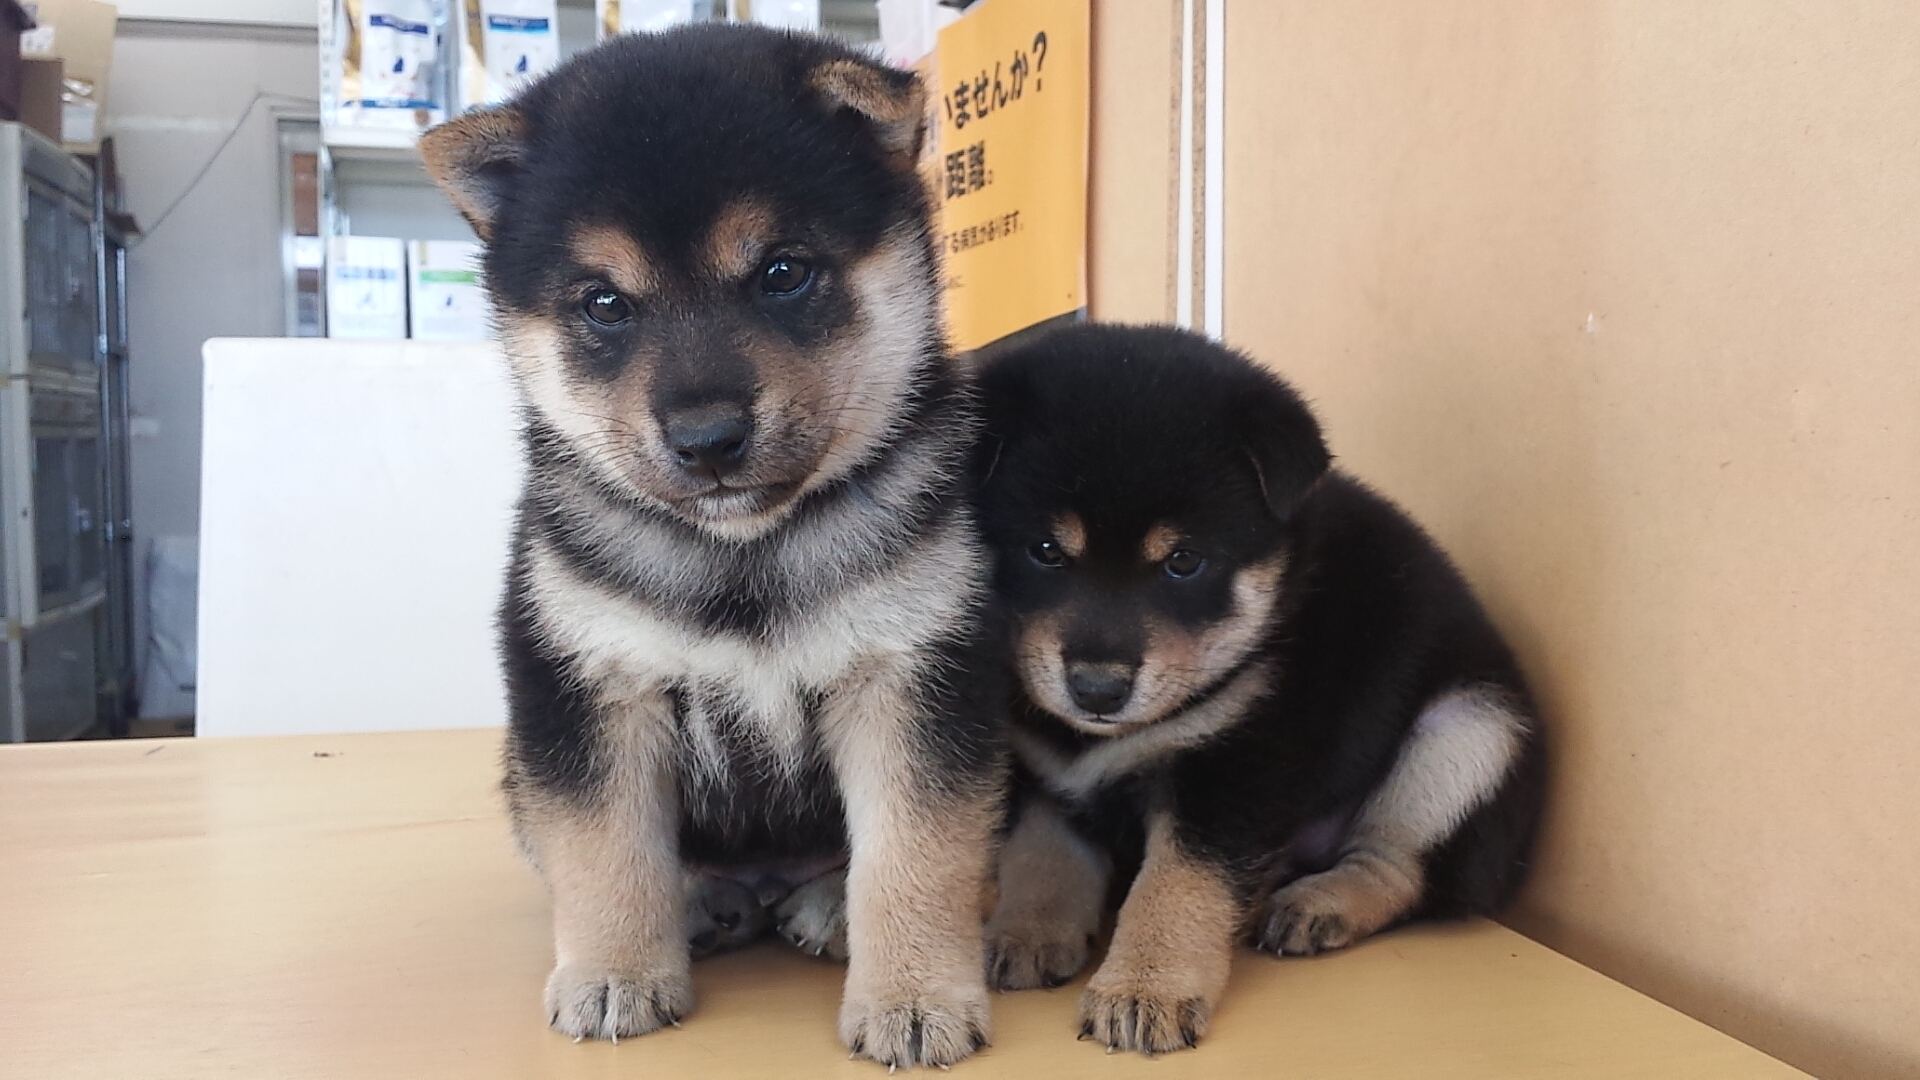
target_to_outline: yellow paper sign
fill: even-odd
[[[940,225],[950,334],[956,350],[972,350],[1026,327],[1079,309],[1085,305],[1090,25],[1089,0],[980,0],[962,19],[940,30],[931,75],[935,121],[931,180]]]

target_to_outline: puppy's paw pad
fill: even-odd
[[[806,953],[840,962],[847,961],[846,870],[832,871],[799,887],[774,909],[773,920],[781,936]]]
[[[1306,881],[1281,888],[1268,900],[1265,916],[1258,921],[1254,942],[1256,948],[1281,955],[1304,956],[1346,947],[1359,937],[1340,897],[1330,891],[1316,888]]]
[[[718,876],[705,876],[700,879],[689,894],[684,921],[685,933],[693,959],[698,959],[739,948],[751,943],[763,934],[771,923],[768,914],[748,887],[736,881]]]
[[[1076,927],[1052,926],[1000,927],[989,924],[985,934],[986,976],[989,987],[1003,991],[1058,987],[1072,980],[1085,965],[1091,950],[1092,937]]]
[[[1206,1030],[1212,1006],[1205,998],[1161,993],[1145,985],[1100,985],[1098,977],[1083,995],[1080,1004],[1080,1038],[1100,1041],[1110,1050],[1136,1050],[1150,1056],[1193,1047]]]
[[[930,995],[914,1000],[890,1002],[848,994],[842,1005],[839,1027],[843,1042],[857,1055],[865,1056],[895,1069],[923,1065],[945,1068],[989,1044],[990,1031],[988,1001],[983,988],[977,997],[970,995],[943,999]]]
[[[612,973],[600,970],[559,967],[551,975],[546,988],[545,1002],[550,1027],[574,1038],[599,1038],[614,1039],[641,1035],[675,1023],[690,1012],[694,1001],[691,982],[685,971],[655,975]]]

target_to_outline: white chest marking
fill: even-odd
[[[716,720],[737,718],[744,731],[768,748],[782,769],[796,774],[808,744],[803,697],[830,694],[869,657],[913,655],[963,622],[980,587],[982,554],[962,525],[921,541],[886,575],[854,584],[764,639],[701,630],[580,578],[545,544],[536,541],[529,552],[531,597],[540,627],[559,650],[572,656],[604,707],[614,709],[675,687],[689,687],[686,736],[698,767],[724,775],[727,765]]]
[[[1179,750],[1198,745],[1233,724],[1270,688],[1271,670],[1267,664],[1252,664],[1207,700],[1172,717],[1145,726],[1136,731],[1113,737],[1071,757],[1015,727],[1011,741],[1021,760],[1057,794],[1072,801],[1082,801],[1104,785],[1143,768]]]

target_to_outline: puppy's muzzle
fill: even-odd
[[[690,476],[700,480],[717,482],[737,471],[745,462],[753,424],[746,411],[737,405],[721,404],[677,411],[663,418],[662,426],[664,441],[676,464]]]
[[[1065,677],[1070,697],[1079,708],[1096,715],[1110,715],[1121,711],[1131,696],[1137,671],[1137,664],[1071,662],[1066,665]]]

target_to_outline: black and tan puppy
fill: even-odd
[[[677,1021],[693,1007],[684,914],[690,880],[776,901],[790,924],[831,929],[844,891],[848,970],[839,1031],[851,1049],[891,1065],[950,1064],[988,1037],[979,909],[1005,780],[994,663],[982,663],[988,563],[959,486],[976,424],[966,387],[944,344],[928,205],[914,171],[924,100],[916,80],[823,39],[711,24],[660,35],[625,35],[570,61],[502,108],[470,114],[428,133],[422,147],[430,170],[485,240],[485,269],[501,337],[523,398],[527,476],[499,626],[511,707],[505,787],[518,838],[552,889],[556,962],[545,995],[551,1025],[575,1037],[631,1037]]]
[[[1222,994],[1237,939],[1277,953],[1304,954],[1341,947],[1406,918],[1491,912],[1521,881],[1541,794],[1540,727],[1513,657],[1446,556],[1396,507],[1330,467],[1315,419],[1284,383],[1229,350],[1178,330],[1083,327],[1057,333],[997,360],[981,376],[987,431],[977,452],[982,525],[997,559],[996,589],[1012,609],[1012,649],[1023,692],[1012,735],[1021,778],[1015,822],[1001,858],[999,905],[988,926],[990,980],[1005,990],[1064,982],[1084,966],[1116,869],[1127,888],[1110,949],[1081,1001],[1082,1035],[1151,1054],[1193,1045]]]

